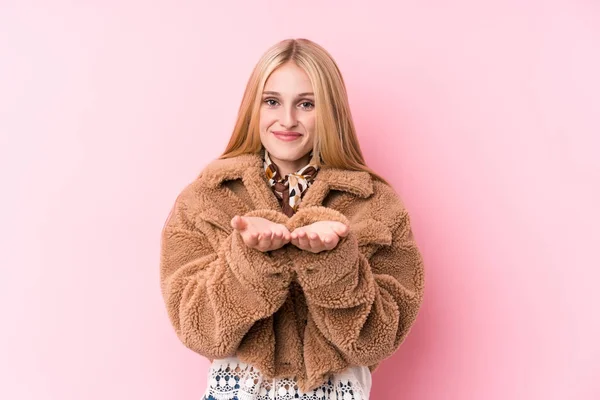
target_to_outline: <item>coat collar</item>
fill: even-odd
[[[336,190],[351,193],[360,197],[366,198],[373,194],[373,186],[372,179],[369,173],[364,171],[353,171],[326,166],[321,166],[313,185],[307,191],[306,196],[303,202],[316,203],[324,198],[329,190]],[[260,185],[264,182],[270,192],[263,169],[263,160],[261,154],[246,154],[226,159],[218,159],[209,164],[201,174],[201,179],[207,187],[217,188],[225,181],[239,179],[243,179],[245,183],[251,182],[255,185]]]

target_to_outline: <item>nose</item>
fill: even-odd
[[[279,122],[282,127],[288,130],[296,126],[298,122],[297,123],[296,112],[295,107],[291,106],[292,107],[282,107],[282,114]]]

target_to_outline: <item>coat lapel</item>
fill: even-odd
[[[267,181],[263,167],[263,160],[261,154],[246,154],[228,159],[218,159],[205,168],[202,174],[203,179],[206,184],[217,189],[225,180],[241,179],[249,194],[256,209],[270,209],[280,211],[280,206]],[[373,194],[373,185],[370,173],[363,171],[351,171],[322,165],[314,182],[307,190],[298,208],[304,208],[316,206],[321,206],[331,190],[347,192],[366,199]]]
[[[247,169],[243,174],[243,182],[254,204],[256,209],[270,209],[280,211],[280,206],[276,196],[272,191],[267,180],[262,166],[258,170],[252,169]]]
[[[307,191],[298,209],[316,206],[321,206],[326,198],[330,191],[335,190],[350,193],[358,196],[362,198],[368,198],[373,192],[373,186],[371,177],[368,172],[360,171],[352,171],[336,168],[326,166],[322,166],[316,178],[311,187]]]

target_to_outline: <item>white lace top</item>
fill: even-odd
[[[322,385],[307,393],[302,392],[297,386],[293,378],[286,378],[270,380],[264,379],[259,371],[250,365],[244,363],[234,357],[224,359],[214,360],[209,370],[207,388],[202,400],[294,400],[298,399],[305,400],[368,400],[371,387],[371,373],[368,367],[351,367],[340,373],[334,374]]]

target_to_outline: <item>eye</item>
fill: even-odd
[[[266,104],[268,105],[266,106],[273,107],[274,107],[278,105],[279,104],[278,101],[272,98],[268,98],[262,101]]]
[[[314,109],[314,103],[310,101],[305,101],[301,103],[300,102],[300,107],[308,111]]]

